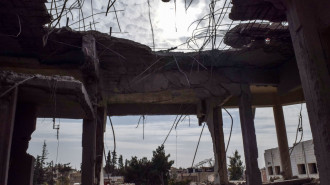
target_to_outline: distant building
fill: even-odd
[[[178,181],[182,181],[189,180],[193,182],[199,182],[197,183],[206,182],[214,182],[214,167],[203,167],[199,168],[177,169],[173,167],[170,170],[170,177],[177,180]]]
[[[76,185],[81,184],[81,172],[77,171],[72,171],[69,175],[70,181],[70,185]]]
[[[122,176],[111,176],[111,174],[104,174],[103,178],[104,180],[104,185],[119,185],[124,184],[124,177]]]
[[[267,175],[266,168],[262,168],[261,170],[260,168],[261,178],[263,183],[269,181],[267,179]]]
[[[294,147],[290,157],[291,159],[291,163],[293,176],[297,176],[299,178],[304,178],[308,177],[313,178],[319,178],[319,175],[317,167],[316,159],[314,151],[314,147],[313,140],[309,140],[300,143]],[[275,148],[266,150],[264,154],[266,170],[267,180],[270,180],[270,178],[282,178],[281,172],[282,170],[282,166],[281,166],[279,150],[278,148]]]

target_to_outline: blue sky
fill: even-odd
[[[147,116],[145,127],[145,138],[143,141],[143,133],[142,124],[136,129],[139,116],[127,116],[125,117],[112,117],[117,141],[117,152],[123,155],[124,159],[129,159],[134,156],[151,158],[153,150],[163,142],[176,116]],[[173,166],[182,167],[187,167],[191,166],[193,156],[202,127],[198,126],[196,116],[190,116],[190,127],[187,119],[179,124],[177,131],[173,130],[165,145],[166,152],[171,154],[171,159],[177,161]],[[60,120],[60,131],[58,157],[58,162],[64,163],[71,162],[72,166],[79,169],[81,161],[81,150],[82,120],[71,120],[57,119],[57,124]],[[256,112],[255,125],[256,129],[259,159],[259,167],[264,167],[264,159],[263,154],[265,149],[277,147],[277,141],[272,109],[270,108],[259,108]],[[41,154],[43,140],[46,140],[49,155],[48,160],[56,160],[57,143],[56,136],[56,130],[52,130],[52,123],[51,119],[44,119],[40,118],[37,123],[37,130],[33,133],[28,152],[34,156]],[[284,106],[285,117],[289,143],[292,147],[295,137],[296,128],[297,128],[300,105]],[[234,122],[232,138],[229,147],[228,155],[231,155],[236,148],[244,158],[243,148],[238,109],[228,109],[234,118]],[[198,152],[197,153],[195,163],[213,157],[213,151],[212,142],[207,126],[204,130]],[[312,139],[308,118],[305,105],[304,104],[302,114],[303,116],[304,140]],[[113,139],[111,127],[108,120],[105,135],[105,144],[106,150],[113,150]],[[230,120],[227,114],[223,111],[225,140],[226,144],[229,135],[230,125]]]

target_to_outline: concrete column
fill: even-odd
[[[229,185],[227,168],[226,157],[225,144],[223,128],[223,124],[222,111],[221,107],[217,107],[213,109],[213,116],[215,132],[218,137],[215,137],[217,142],[216,141],[218,160],[219,158],[218,162],[219,170],[218,169],[220,180],[220,185]]]
[[[247,185],[260,185],[262,184],[260,171],[258,165],[258,153],[256,137],[255,131],[254,120],[251,103],[251,96],[249,88],[249,86],[245,85],[247,86],[242,86],[242,90],[241,94],[239,98],[239,111],[240,115],[241,127],[243,138],[243,142],[245,158],[246,168],[246,181]]]
[[[229,184],[228,178],[227,167],[226,158],[225,147],[224,138],[223,127],[223,123],[221,107],[217,107],[213,108],[212,103],[209,103],[208,113],[207,120],[207,124],[210,131],[213,143],[213,147],[215,159],[215,163],[214,170],[216,174],[215,184],[225,185]]]
[[[9,169],[10,153],[11,149],[12,137],[14,126],[14,121],[16,108],[17,94],[17,88],[16,88],[4,96],[0,98],[0,184],[7,185],[7,182]],[[4,91],[8,89],[10,87],[0,87],[0,94]]]
[[[10,166],[8,180],[8,185],[16,185],[20,184],[33,185],[33,175],[34,157],[26,153],[32,133],[36,130],[36,114],[37,108],[35,105],[31,104],[18,103],[17,105],[15,117],[14,128],[12,140],[10,162]]]
[[[278,145],[280,154],[282,170],[283,174],[282,174],[284,179],[288,179],[292,178],[292,170],[290,158],[288,143],[287,134],[286,130],[284,117],[282,105],[276,104],[273,108],[275,122],[277,137]]]
[[[83,185],[94,185],[95,183],[95,174],[96,154],[96,127],[97,123],[96,119],[84,119],[83,122],[83,126],[82,147],[82,172],[81,181]]]
[[[81,179],[82,185],[95,185],[99,179],[95,178],[98,172],[96,170],[97,159],[96,152],[96,140],[98,120],[98,107],[97,103],[99,102],[99,95],[100,97],[99,90],[99,82],[91,76],[86,76],[84,85],[85,85],[87,91],[91,101],[94,105],[93,104],[93,109],[94,115],[90,117],[83,119],[83,123],[82,146],[82,171],[82,175]]]
[[[99,107],[97,113],[98,113],[97,116],[96,141],[96,164],[95,171],[97,182],[97,184],[100,184],[102,171],[103,167],[102,162],[103,162],[104,144],[104,134],[106,126],[106,121],[107,111],[105,107]]]
[[[304,0],[286,0],[282,2],[286,5],[286,12],[298,67],[304,94],[307,106],[308,112],[313,138],[320,179],[322,185],[327,185],[330,181],[330,162],[329,158],[330,154],[330,72],[330,14],[329,10],[330,4],[330,0],[320,0],[316,1]]]

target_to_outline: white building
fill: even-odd
[[[304,178],[308,177],[313,178],[319,178],[315,154],[314,153],[314,147],[313,140],[309,140],[300,143],[294,147],[290,157],[291,159],[291,163],[293,176],[298,176],[298,178]],[[264,156],[265,160],[266,172],[267,176],[267,180],[270,180],[270,178],[275,178],[277,177],[282,178],[281,174],[282,168],[280,160],[279,148],[274,148],[272,149],[265,150]]]

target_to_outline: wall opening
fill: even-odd
[[[35,157],[36,160],[43,156],[43,148],[45,145],[45,158],[43,166],[37,166],[47,171],[47,179],[43,180],[50,184],[53,182],[63,183],[70,179],[70,184],[77,183],[81,183],[81,175],[80,170],[82,159],[82,149],[81,145],[82,135],[82,119],[62,119],[58,118],[54,119],[50,118],[37,118],[36,129],[33,133],[31,140],[29,143],[28,153]]]
[[[318,172],[317,166],[316,163],[310,163],[308,164],[309,172],[312,174],[317,174]]]
[[[275,166],[275,174],[277,175],[281,175],[281,173],[280,166]]]
[[[268,174],[270,175],[274,175],[273,170],[274,169],[270,166],[269,168],[268,166]]]
[[[299,164],[297,165],[298,169],[298,173],[301,174],[306,174],[306,171],[305,164]]]

